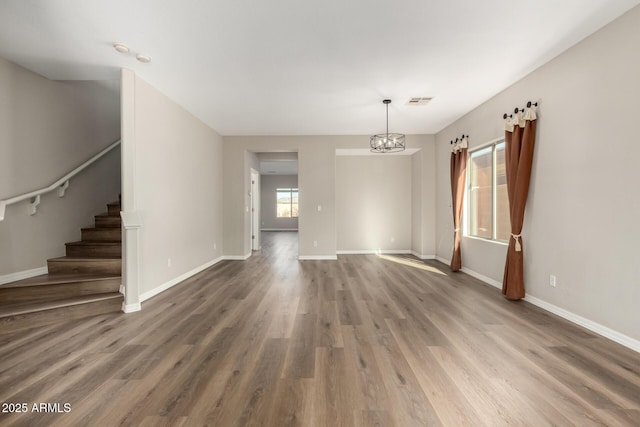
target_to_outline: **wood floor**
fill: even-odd
[[[338,261],[297,261],[297,237],[296,233],[263,233],[264,248],[246,261],[224,261],[143,304],[143,312],[132,314],[112,314],[24,331],[0,334],[0,403],[28,403],[28,413],[0,413],[0,425],[111,426],[207,425],[212,426],[336,426],[575,425],[640,426],[640,355],[524,302],[513,303],[502,298],[499,291],[461,273],[451,274],[444,264],[393,256],[340,256]],[[31,413],[34,403],[71,404],[69,413]]]

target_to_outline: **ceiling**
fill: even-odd
[[[0,5],[0,56],[52,79],[98,80],[118,78],[119,67],[129,68],[223,135],[336,135],[373,134],[384,130],[385,111],[381,99],[393,99],[389,112],[390,131],[412,134],[435,133],[637,4],[640,0],[539,0],[535,1],[471,0],[139,0],[1,0]],[[116,41],[126,43],[134,53],[148,54],[153,60],[148,65],[137,62],[132,54],[119,54],[111,45]],[[405,106],[410,97],[434,97],[426,106]]]
[[[297,152],[260,152],[256,154],[259,165],[259,173],[265,175],[298,175],[298,157]]]
[[[279,175],[298,175],[298,162],[295,160],[291,161],[260,161],[260,174]]]

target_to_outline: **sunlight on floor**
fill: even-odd
[[[438,274],[447,276],[445,275],[447,274],[434,267],[425,264],[421,261],[416,259],[412,259],[398,256],[379,254],[376,255],[381,258],[386,260],[424,270]]]

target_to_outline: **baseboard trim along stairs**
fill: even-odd
[[[95,216],[95,227],[81,229],[81,241],[66,243],[66,256],[47,260],[47,269],[36,269],[6,277],[16,280],[0,285],[0,332],[12,332],[62,321],[88,317],[108,313],[121,312],[123,300],[123,296],[120,292],[122,263],[120,201],[107,204],[107,213]],[[33,273],[46,273],[37,275]]]

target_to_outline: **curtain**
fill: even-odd
[[[462,140],[453,142],[450,162],[453,219],[454,229],[454,238],[453,253],[450,267],[453,272],[460,270],[462,265],[461,260],[460,237],[460,226],[464,193],[466,177],[467,150],[468,144],[467,138],[463,136]]]
[[[511,227],[511,237],[508,248],[504,272],[502,292],[506,298],[516,300],[525,297],[523,263],[523,242],[521,234],[522,230],[526,203],[529,187],[532,164],[536,126],[536,115],[533,108],[527,108],[524,113],[518,112],[512,117],[506,119],[505,126],[505,155],[507,188],[509,204]]]

